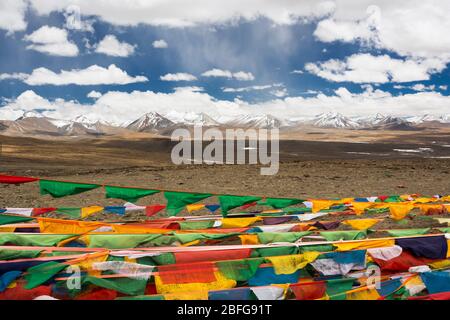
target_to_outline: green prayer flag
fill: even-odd
[[[205,220],[201,221],[182,221],[178,222],[181,230],[189,230],[204,229],[208,229],[213,227],[215,222],[214,220]]]
[[[327,284],[326,288],[326,292],[327,294],[330,298],[330,300],[345,300],[346,298],[346,292],[352,289],[353,285],[355,279],[349,278],[345,278],[343,279],[337,279],[327,280],[326,283]]]
[[[229,210],[257,201],[261,200],[261,197],[247,196],[224,195],[223,195],[222,195],[218,197],[221,207],[223,216],[227,216]]]
[[[132,203],[136,203],[139,199],[146,196],[155,194],[161,191],[157,190],[138,188],[130,188],[110,186],[105,186],[106,194],[106,198],[115,198],[124,200]]]
[[[157,256],[145,257],[137,259],[137,262],[141,264],[146,264],[144,260],[150,260],[154,261],[154,264],[159,265],[175,264],[177,262],[173,253],[163,253]]]
[[[366,238],[367,234],[367,230],[352,230],[350,231],[324,231],[320,232],[320,235],[324,237],[327,241],[351,240],[357,240]]]
[[[89,247],[92,248],[122,249],[129,248],[134,248],[143,243],[151,241],[164,236],[160,234],[90,234],[89,237]]]
[[[280,209],[297,204],[301,203],[305,200],[296,199],[284,198],[266,198],[264,202],[263,199],[260,204],[262,204],[270,206],[275,209]]]
[[[39,180],[40,188],[40,194],[44,195],[48,194],[56,198],[72,195],[78,194],[84,192],[100,187],[100,185],[94,184],[87,184],[79,183],[65,182],[45,180]]]
[[[147,279],[123,278],[99,278],[90,276],[86,276],[82,281],[82,283],[89,283],[100,287],[109,289],[117,291],[121,293],[133,296],[140,295],[145,295],[145,290],[147,283]]]
[[[9,260],[36,258],[41,252],[41,250],[18,250],[4,249],[0,249],[0,260]]]
[[[17,223],[26,222],[33,220],[34,220],[33,218],[18,216],[14,216],[2,214],[0,214],[0,225],[13,224]]]
[[[82,212],[81,208],[67,207],[65,208],[56,208],[58,209],[54,212],[56,213],[65,215],[69,216],[73,218],[81,218],[81,212]]]
[[[450,233],[450,227],[445,227],[441,228],[437,228],[440,232],[445,233]]]
[[[253,277],[261,264],[266,260],[263,258],[257,258],[255,259],[245,259],[239,260],[219,261],[215,263],[219,269],[221,273],[223,273],[226,278],[232,279],[238,281],[246,281]]]
[[[395,237],[399,237],[410,236],[427,234],[431,229],[432,228],[417,228],[415,229],[402,229],[386,230],[386,231],[390,236]]]
[[[312,231],[305,231],[301,232],[265,232],[259,233],[257,234],[259,242],[263,244],[273,243],[276,242],[286,242],[293,243],[305,236],[309,235],[313,233]]]
[[[329,252],[334,251],[334,246],[330,244],[326,244],[322,245],[311,245],[303,246],[299,247],[299,253],[309,252],[313,251],[322,252]]]
[[[293,246],[287,246],[285,247],[262,248],[257,248],[253,250],[258,253],[260,257],[280,256],[297,254],[298,252],[297,247]]]
[[[187,205],[192,204],[205,199],[212,196],[212,194],[198,193],[178,192],[164,191],[164,195],[167,201],[166,211],[172,216],[178,214]]]
[[[0,234],[0,245],[4,245],[8,244],[20,246],[41,246],[48,247],[57,245],[62,241],[78,235],[72,234],[31,234],[9,233],[4,234]]]
[[[46,282],[52,278],[57,274],[66,268],[68,265],[52,261],[40,264],[27,269],[27,272],[24,278],[26,281],[25,289],[29,290],[41,285]]]
[[[174,235],[177,240],[182,244],[190,242],[197,240],[217,240],[226,238],[240,234],[238,233],[214,234],[212,233],[185,233],[183,234],[176,234]]]

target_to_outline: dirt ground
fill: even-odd
[[[173,143],[166,139],[138,139],[125,141],[116,139],[46,140],[23,138],[0,137],[2,144],[2,152],[0,156],[0,173],[43,177],[71,181],[128,186],[134,186],[173,190],[283,197],[313,198],[325,198],[419,193],[425,195],[450,194],[450,149],[446,147],[433,147],[433,158],[429,153],[419,154],[405,154],[393,151],[393,149],[415,149],[429,146],[426,141],[420,144],[408,143],[361,143],[294,141],[280,141],[280,168],[278,174],[273,176],[262,176],[257,165],[173,165],[170,160],[170,153]],[[103,205],[115,205],[123,202],[104,198],[104,192],[100,189],[59,199],[39,195],[38,183],[30,183],[19,186],[0,185],[0,207],[35,207]],[[139,204],[162,203],[163,199],[161,194],[141,199]],[[370,155],[367,151],[389,155],[381,157]]]

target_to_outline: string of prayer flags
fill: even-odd
[[[100,185],[94,184],[75,183],[71,182],[65,182],[46,180],[39,180],[40,188],[40,194],[44,195],[48,194],[55,198],[58,198],[70,195],[74,195],[98,188],[100,187]]]
[[[225,195],[218,196],[222,211],[222,214],[225,218],[227,215],[229,210],[239,207],[240,207],[246,204],[261,200],[261,197],[249,196],[245,196]]]
[[[140,198],[161,192],[158,190],[139,188],[118,187],[112,186],[105,186],[106,198],[112,198],[121,199],[132,203],[136,203]]]
[[[207,198],[211,197],[213,195],[206,193],[196,193],[180,192],[164,191],[164,195],[167,201],[167,205],[166,209],[168,213],[172,216],[177,214],[185,208],[185,206],[198,202]]]

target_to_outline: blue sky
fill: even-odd
[[[128,121],[150,111],[164,113],[207,112],[219,118],[239,114],[268,113],[277,116],[294,118],[332,111],[350,115],[387,114],[450,114],[449,86],[450,78],[449,68],[450,56],[448,4],[432,0],[424,7],[414,1],[399,1],[393,4],[382,1],[306,1],[299,6],[296,1],[282,0],[274,8],[276,1],[260,1],[258,9],[253,6],[254,1],[230,1],[227,5],[217,2],[193,1],[191,7],[179,1],[137,3],[130,9],[117,0],[107,3],[103,1],[2,1],[3,20],[0,24],[0,96],[2,100],[0,118],[13,119],[25,111],[39,110],[52,117],[70,119],[82,113],[94,118],[106,117],[115,122]],[[155,40],[167,45],[155,47]]]

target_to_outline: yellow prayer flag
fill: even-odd
[[[48,218],[37,218],[39,225],[41,233],[68,234],[80,234],[89,232],[107,224],[100,222],[77,221],[75,220],[67,220]]]
[[[9,232],[11,233],[15,231],[16,227],[6,227],[0,226],[0,232]]]
[[[369,208],[374,206],[374,203],[368,202],[353,202],[351,203],[353,211],[358,215],[363,214],[365,210]]]
[[[347,220],[343,221],[343,223],[350,226],[354,229],[359,230],[365,230],[371,227],[382,220],[380,219],[356,219],[354,220]]]
[[[198,291],[194,292],[182,292],[176,293],[164,294],[164,299],[167,300],[208,300],[208,291]]]
[[[303,254],[291,255],[280,256],[268,257],[265,258],[272,263],[276,274],[291,274],[295,272],[300,269],[304,268],[308,263],[315,261],[320,254],[319,252],[307,252]]]
[[[435,219],[441,224],[447,224],[447,226],[450,226],[450,218],[433,218]]]
[[[391,218],[395,220],[399,220],[403,219],[406,215],[408,215],[410,211],[414,209],[414,205],[409,203],[401,204],[390,203],[389,205],[390,215],[391,213]]]
[[[312,204],[313,204],[312,211],[314,213],[318,212],[324,209],[328,209],[334,204],[338,203],[340,201],[338,200],[311,200]]]
[[[87,271],[89,275],[94,276],[100,276],[101,274],[101,270],[95,270],[93,266],[94,263],[103,262],[105,262],[108,257],[109,253],[109,251],[101,251],[103,252],[99,252],[87,254],[83,257],[68,261],[68,263],[72,265],[76,265],[82,269],[83,270]]]
[[[81,208],[81,218],[85,218],[93,214],[103,211],[104,208],[100,206],[91,206],[89,207],[85,207]]]
[[[154,275],[157,293],[161,294],[180,293],[184,292],[187,293],[202,291],[230,289],[236,286],[236,281],[231,279],[226,278],[219,270],[214,273],[216,280],[212,282],[206,283],[184,283],[164,284],[159,275]]]
[[[223,218],[221,228],[241,228],[249,226],[262,219],[261,217],[250,217],[248,218]]]
[[[361,290],[347,293],[346,298],[348,300],[376,300],[380,298],[381,297],[376,289],[364,289],[366,290]]]
[[[435,269],[446,269],[450,267],[450,259],[444,259],[446,260],[441,260],[427,264],[432,268]],[[448,252],[447,255],[448,257]]]
[[[333,246],[337,247],[337,251],[347,251],[357,249],[367,249],[385,247],[390,247],[395,245],[395,240],[393,239],[367,239],[369,240],[359,241],[352,241],[340,243],[339,242],[333,243]]]
[[[260,244],[259,241],[258,236],[255,234],[248,234],[244,235],[239,235],[239,237],[241,241],[242,245],[249,245]]]
[[[190,205],[186,205],[186,208],[189,213],[203,209],[205,206],[205,204],[188,204]]]

